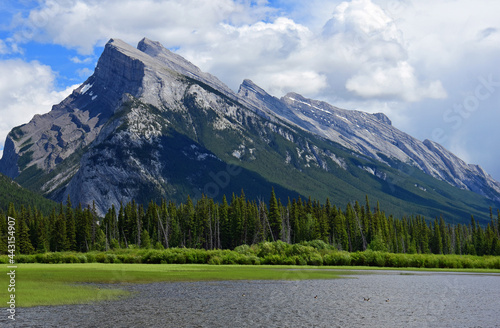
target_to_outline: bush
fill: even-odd
[[[208,259],[208,264],[213,265],[221,265],[222,263],[223,262],[221,257],[217,256],[212,256],[214,257],[210,257],[209,261]]]
[[[283,259],[281,256],[277,255],[266,255],[262,261],[263,264],[276,265],[284,264],[283,263]]]
[[[16,262],[19,263],[35,263],[35,257],[36,256],[32,255],[21,254],[16,256]]]
[[[385,266],[385,253],[378,251],[372,251],[371,249],[367,249],[364,253],[364,265],[381,267]]]
[[[310,246],[317,250],[321,250],[330,249],[332,248],[326,243],[322,240],[314,240],[312,241],[302,242],[301,244],[306,246]]]
[[[238,246],[233,250],[236,252],[245,255],[255,255],[255,251],[249,245],[244,244],[242,245]]]
[[[207,251],[199,249],[189,249],[185,251],[186,261],[186,263],[199,264],[203,264],[207,263],[208,257]]]
[[[224,264],[252,264],[250,258],[246,256],[233,251],[228,251],[223,254],[222,259]]]
[[[351,265],[361,266],[368,265],[366,261],[366,255],[362,252],[354,252],[356,253],[351,253]]]
[[[96,260],[95,254],[91,253],[87,253],[86,256],[89,264],[90,263],[94,263],[98,262]]]
[[[62,253],[54,252],[56,253],[47,253],[46,260],[45,264],[46,263],[54,264],[61,263],[62,263]]]
[[[161,243],[157,241],[154,245],[154,249],[160,250],[164,250],[165,249],[162,243]]]
[[[409,258],[409,267],[423,268],[424,266],[425,261],[422,254],[412,254]]]
[[[63,263],[80,263],[79,259],[73,254],[65,254],[63,257]]]
[[[263,242],[258,245],[258,249],[257,256],[261,258],[265,258],[266,256],[273,255],[274,253],[274,248],[271,242]]]
[[[288,253],[290,254],[288,255],[294,255],[305,256],[309,254],[316,253],[317,253],[317,251],[314,247],[299,244],[295,244],[291,246]]]
[[[141,262],[144,263],[156,264],[160,264],[162,260],[162,252],[157,250],[148,250],[141,258]]]
[[[309,254],[309,255],[306,260],[308,265],[322,266],[323,264],[323,258],[320,254],[316,253],[312,253],[314,254]]]
[[[344,251],[334,251],[323,256],[323,260],[325,265],[332,265],[336,266],[343,265],[351,265],[351,257],[349,253]]]

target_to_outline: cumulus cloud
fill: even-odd
[[[36,61],[26,62],[18,59],[12,60],[0,61],[0,102],[2,105],[0,108],[0,148],[2,148],[7,134],[14,126],[24,124],[36,114],[42,114],[48,112],[53,104],[56,104],[69,95],[76,86],[72,86],[62,91],[54,91],[54,84],[55,76],[50,67],[43,65]]]
[[[351,2],[343,2],[337,7],[332,17],[325,25],[323,33],[325,41],[340,47],[337,52],[349,66],[350,70],[346,75],[345,88],[357,96],[364,98],[398,99],[405,101],[417,101],[427,98],[446,98],[446,91],[439,80],[429,81],[421,80],[415,72],[415,68],[410,62],[407,46],[403,33],[397,26],[396,22],[380,7],[369,0],[355,0]]]
[[[28,17],[18,19],[18,37],[24,36],[36,41],[49,41],[77,49],[82,54],[91,54],[95,46],[103,43],[113,36],[133,44],[145,36],[162,42],[165,46],[173,48],[196,64],[218,76],[234,90],[244,78],[249,78],[279,97],[281,92],[298,91],[310,97],[335,93],[345,98],[388,98],[416,101],[425,98],[439,98],[446,95],[443,85],[437,80],[428,80],[415,73],[413,65],[408,59],[407,48],[403,35],[396,23],[382,7],[369,0],[355,0],[336,4],[315,0],[313,6],[294,1],[288,6],[292,13],[284,13],[276,10],[266,0],[257,2],[222,0],[207,1],[199,0],[178,1],[130,0],[112,0],[104,2],[96,0],[45,0],[40,8],[31,11]],[[292,17],[300,17],[299,12],[314,13],[315,17],[326,19],[320,32],[281,14],[288,14]],[[334,9],[331,13],[318,12],[317,7]],[[310,20],[302,20],[314,26]],[[75,56],[74,61],[83,60]],[[398,86],[389,91],[392,86]]]
[[[308,28],[287,18],[280,17],[268,23],[258,22],[250,25],[234,26],[227,24],[221,24],[223,36],[217,44],[201,47],[195,47],[188,50],[180,49],[181,53],[196,63],[200,63],[203,69],[207,70],[219,76],[235,90],[244,78],[250,78],[269,92],[278,96],[285,92],[300,90],[310,94],[315,94],[326,86],[326,77],[313,68],[310,51],[315,49],[314,36]]]
[[[408,62],[404,61],[388,67],[384,67],[380,65],[370,65],[359,74],[355,75],[346,82],[346,89],[366,98],[398,98],[410,102],[418,101],[424,98],[445,98],[447,94],[440,81],[433,81],[423,86],[417,79],[415,75],[414,69]]]
[[[495,80],[500,78],[500,70],[496,64],[500,47],[500,24],[498,17],[500,2],[492,0],[476,1],[465,0],[445,1],[421,0],[365,0],[339,1],[317,0],[306,1],[188,0],[157,1],[153,0],[39,0],[40,6],[24,16],[18,15],[12,24],[17,27],[11,43],[0,42],[0,52],[11,51],[17,45],[31,40],[58,44],[80,51],[74,61],[82,61],[93,53],[96,45],[102,45],[111,37],[120,38],[133,45],[144,36],[162,43],[218,77],[236,91],[243,78],[249,78],[277,97],[291,90],[330,102],[335,105],[371,111],[383,111],[390,115],[394,125],[421,139],[432,138],[433,128],[442,128],[448,137],[446,145],[471,157],[484,155],[492,145],[479,139],[476,127],[460,127],[475,143],[463,143],[458,148],[455,134],[442,117],[444,112],[463,100],[467,92],[473,91],[478,77],[493,73]],[[499,122],[498,111],[477,110],[468,121]],[[497,92],[481,107],[499,109]],[[81,76],[91,73],[87,70],[80,70]],[[50,85],[44,94],[50,94]]]
[[[167,40],[171,46],[176,46],[216,41],[217,37],[216,29],[218,24],[223,21],[245,21],[248,16],[245,12],[245,6],[229,0],[215,0],[211,1],[197,0],[169,1],[139,0],[112,0],[103,2],[98,0],[44,0],[40,8],[31,11],[28,17],[18,20],[17,25],[21,28],[16,35],[19,40],[24,39],[57,43],[72,48],[76,48],[82,54],[92,54],[94,46],[105,43],[110,37],[121,38],[130,42],[136,42],[146,35],[153,39]],[[261,11],[256,9],[253,13]]]

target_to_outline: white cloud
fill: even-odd
[[[195,64],[217,76],[235,90],[244,78],[249,78],[276,96],[293,91],[337,105],[373,112],[383,111],[390,115],[394,125],[421,139],[432,138],[433,128],[443,128],[451,140],[455,132],[442,117],[444,112],[463,100],[477,85],[477,77],[491,74],[500,81],[500,69],[497,63],[500,50],[500,2],[496,0],[463,0],[445,1],[423,0],[370,0],[334,1],[322,0],[277,2],[281,7],[272,9],[276,2],[238,0],[173,0],[165,1],[143,0],[40,0],[40,8],[33,10],[27,18],[17,17],[14,23],[18,28],[14,39],[17,43],[30,40],[59,44],[80,51],[79,60],[92,53],[96,45],[101,45],[113,36],[135,45],[144,35],[176,50]],[[445,145],[473,158],[480,153],[500,152],[498,146],[485,135],[478,139],[479,124],[463,130],[471,141],[458,148],[451,142]],[[493,109],[474,112],[468,122],[500,122],[497,91],[483,107]],[[15,46],[16,42],[0,42],[0,52]],[[84,75],[90,71],[79,71]]]
[[[313,71],[298,71],[288,70],[290,71],[279,72],[266,77],[258,78],[260,80],[264,80],[264,78],[269,78],[268,87],[267,91],[272,94],[283,95],[289,92],[300,90],[301,93],[308,94],[314,94],[327,86],[327,80],[325,76]]]
[[[15,42],[10,38],[8,38],[4,40],[0,39],[0,55],[13,54],[21,54],[23,50],[19,48],[16,42]]]
[[[246,21],[251,14],[262,12],[262,9],[254,10],[248,15],[245,10],[251,4],[245,5],[236,3],[230,0],[215,0],[211,1],[197,0],[169,1],[139,0],[110,0],[105,2],[97,0],[69,0],[59,1],[45,0],[40,8],[32,11],[27,19],[17,21],[21,29],[17,34],[19,39],[29,39],[54,42],[72,48],[76,48],[82,54],[91,54],[95,45],[102,44],[112,37],[121,38],[129,42],[136,42],[145,36],[165,41],[171,46],[176,46],[217,41],[217,27],[220,22]]]
[[[74,63],[79,64],[85,64],[89,63],[94,59],[91,57],[86,57],[82,59],[76,56],[73,57],[69,59]]]
[[[55,76],[50,67],[41,64],[35,61],[27,62],[20,60],[7,60],[5,61],[0,61],[0,102],[2,105],[0,108],[0,148],[2,148],[7,134],[14,127],[26,123],[36,114],[42,114],[48,112],[51,108],[51,106],[59,102],[72,92],[71,91],[77,86],[72,86],[62,91],[58,92],[54,91],[54,82]]]
[[[0,39],[0,54],[4,54],[8,53],[8,50],[7,46],[4,41]]]
[[[382,8],[368,0],[355,0],[351,2],[343,2],[336,9],[332,18],[324,25],[323,34],[326,42],[330,43],[332,48],[339,47],[336,53],[348,65],[345,69],[345,88],[354,95],[364,98],[375,98],[400,100],[413,102],[428,98],[442,98],[447,96],[442,83],[438,80],[428,81],[417,74],[414,66],[410,61],[410,56],[408,52],[408,44],[397,24]]]
[[[349,79],[346,83],[346,89],[366,98],[399,98],[406,101],[411,102],[417,101],[423,98],[446,98],[446,93],[440,81],[433,81],[425,85],[421,85],[418,81],[414,72],[414,68],[405,61],[396,63],[396,65],[388,67],[383,67],[376,65]]]
[[[93,70],[90,69],[85,67],[86,68],[78,69],[77,72],[78,76],[83,79],[85,79],[92,75],[93,74]]]

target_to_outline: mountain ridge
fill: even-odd
[[[296,93],[289,93],[279,100],[289,107],[287,111],[275,103],[278,98],[274,98],[274,104],[268,108],[275,110],[276,115],[291,115],[289,121],[305,129],[377,160],[387,163],[378,153],[395,158],[403,162],[407,162],[428,174],[459,188],[469,190],[483,195],[495,201],[500,201],[500,183],[494,179],[478,165],[468,164],[439,144],[427,139],[422,142],[414,138],[392,126],[391,120],[383,113],[369,114],[361,111],[340,109],[322,101],[308,99]],[[263,90],[259,88],[259,98],[268,100],[268,96],[261,95]],[[381,133],[386,133],[380,138],[375,138],[374,142],[370,143],[371,139]],[[318,119],[316,113],[328,113]],[[374,119],[383,124],[369,124]],[[380,129],[389,126],[386,132]],[[363,126],[359,126],[358,122],[365,122]],[[365,134],[362,130],[368,131],[371,135]],[[434,167],[440,167],[440,171]]]
[[[112,39],[107,43],[93,75],[48,114],[36,116],[28,123],[12,130],[7,137],[4,155],[0,161],[0,171],[14,178],[22,185],[38,191],[58,201],[63,201],[69,195],[75,204],[96,201],[100,214],[105,213],[109,207],[139,197],[144,202],[162,197],[181,199],[190,194],[237,192],[244,186],[251,196],[267,195],[272,185],[284,199],[289,195],[323,198],[331,196],[340,199],[364,198],[364,194],[372,194],[400,209],[410,208],[413,213],[427,214],[442,211],[446,213],[478,213],[477,208],[485,209],[499,199],[496,188],[487,189],[492,202],[469,193],[456,191],[419,173],[418,163],[407,163],[403,148],[413,149],[403,142],[399,146],[393,132],[407,135],[393,127],[390,119],[382,113],[374,114],[344,110],[291,92],[278,100],[249,80],[244,80],[236,94],[215,77],[200,70],[190,62],[164,48],[157,42],[144,38],[135,48],[120,40]],[[443,161],[456,165],[457,159],[440,146],[429,141],[419,143],[433,147]],[[370,140],[380,129],[396,145],[386,141],[376,149]],[[229,182],[221,183],[212,177],[228,176],[227,165],[236,165],[242,173],[230,177]],[[481,176],[469,184],[478,191],[489,186],[486,172],[476,169],[486,177],[481,185]],[[449,170],[464,167],[443,165],[443,178]],[[451,207],[444,195],[456,194]],[[408,139],[414,144],[423,147],[413,139]]]

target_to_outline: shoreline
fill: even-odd
[[[19,289],[16,299],[16,307],[26,307],[92,303],[104,301],[110,301],[124,297],[130,297],[129,292],[120,288],[120,286],[160,282],[237,281],[289,281],[312,280],[348,279],[353,275],[378,274],[390,274],[413,275],[434,274],[500,276],[500,270],[490,269],[458,269],[396,268],[361,266],[296,266],[274,265],[218,265],[196,264],[114,264],[97,263],[77,264],[19,264]],[[7,294],[3,290],[0,294],[1,299],[7,298]],[[100,288],[100,283],[111,288]]]

